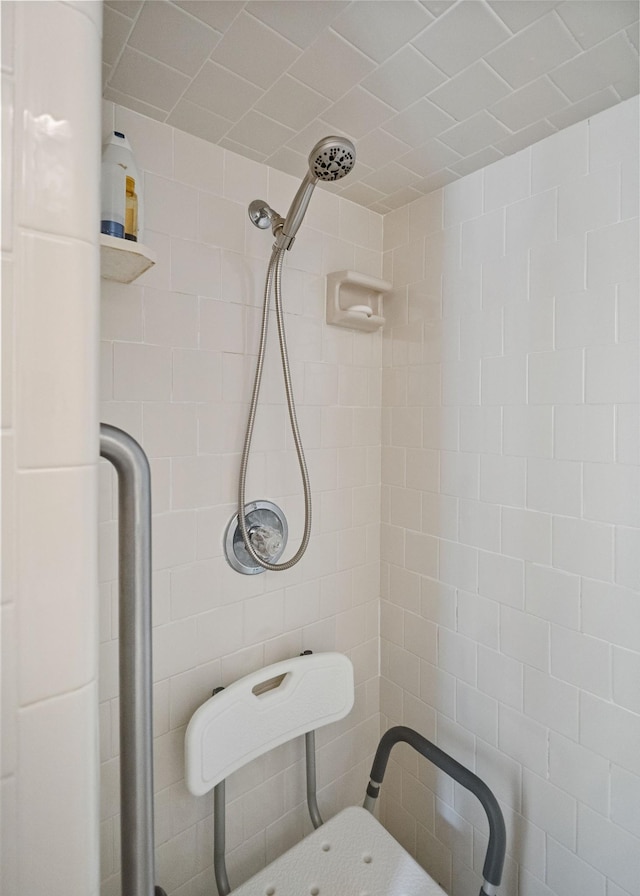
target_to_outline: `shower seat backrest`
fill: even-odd
[[[198,708],[189,722],[185,737],[185,780],[189,791],[196,795],[203,795],[247,763],[291,739],[343,718],[350,712],[354,701],[353,666],[347,657],[338,653],[328,652],[300,656],[277,663],[245,676],[217,693]]]

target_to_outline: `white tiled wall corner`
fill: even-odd
[[[97,340],[97,307],[80,298],[94,290],[98,273],[96,247],[82,241],[55,234],[26,229],[19,235],[16,249],[25,267],[22,277],[22,299],[16,310],[16,400],[22,411],[18,411],[17,461],[24,469],[94,463],[97,446],[95,428],[87,425],[87,420],[95,421],[97,400],[97,359],[94,353],[84,356],[85,375],[78,377],[78,356],[66,348],[67,340],[74,346],[94,345]],[[55,210],[49,213],[56,218]]]
[[[580,720],[579,743],[635,774],[639,773],[640,765],[635,748],[640,731],[640,720],[637,714],[606,700],[591,695],[586,692],[580,692]]]
[[[586,284],[589,289],[600,288],[612,282],[619,283],[637,277],[638,218],[636,217],[594,230],[587,233],[587,263]]]
[[[91,721],[97,698],[94,685],[21,709],[18,723],[20,751],[18,853],[20,887],[39,887],[42,874],[46,874],[48,889],[56,885],[51,882],[66,879],[65,892],[78,895],[95,891],[97,872],[97,795],[95,784],[97,773],[94,726]],[[42,757],[42,743],[47,743],[52,755],[57,757],[55,773],[51,773]],[[45,868],[33,860],[33,842],[38,844]]]
[[[597,896],[605,896],[607,883],[604,875],[595,869],[592,864],[577,856],[574,850],[567,849],[552,838],[548,839],[547,851],[546,881],[552,893],[562,893],[568,896],[579,896],[586,891]]]
[[[18,517],[17,521],[18,557],[17,574],[19,581],[17,599],[18,620],[20,636],[19,693],[21,705],[27,705],[72,690],[93,681],[95,657],[93,638],[96,628],[95,605],[86,598],[93,590],[97,563],[95,546],[91,542],[79,553],[75,539],[69,540],[69,532],[91,531],[97,513],[95,465],[52,472],[21,472],[18,477]],[[77,646],[72,650],[61,650],[62,646],[70,642]],[[60,615],[61,604],[67,607],[67,614]]]
[[[588,807],[580,807],[579,812],[578,847],[577,854],[589,862],[609,879],[622,887],[632,894],[640,892],[640,854],[638,850],[638,838],[631,835],[611,821],[605,819]]]
[[[99,885],[98,760],[96,733],[98,714],[97,674],[98,606],[96,535],[98,476],[98,238],[95,228],[99,199],[99,103],[101,3],[49,3],[2,6],[3,94],[3,317],[2,340],[3,372],[3,598],[2,615],[3,743],[0,889],[9,893],[45,890],[53,894],[97,894]]]
[[[608,761],[603,757],[562,735],[551,731],[548,741],[548,758],[549,780],[593,809],[603,815],[607,815],[612,784],[609,774],[610,770]]]
[[[523,784],[523,794],[526,806],[527,816],[539,827],[569,849],[575,849],[577,821],[577,801],[562,790],[549,783],[542,778],[525,770]]]
[[[413,205],[385,217],[385,274],[393,281],[397,263],[408,295],[411,319],[392,319],[383,350],[383,451],[383,500],[394,528],[383,553],[391,573],[385,581],[387,608],[381,619],[383,713],[391,722],[406,723],[403,686],[413,719],[437,710],[436,741],[467,761],[493,786],[505,810],[510,838],[504,888],[521,896],[606,896],[638,892],[640,843],[636,822],[640,707],[637,697],[640,573],[638,569],[638,457],[637,204],[628,200],[630,167],[638,168],[638,101],[634,98],[439,191],[443,230]],[[387,813],[387,821],[435,871],[447,860],[455,893],[472,892],[477,885],[482,839],[476,831],[474,861],[438,838],[443,816],[436,802],[435,833],[426,830],[410,805]],[[423,660],[418,697],[397,670],[408,672],[409,649],[400,623],[410,591],[402,569],[429,597],[418,611],[437,628],[437,659]],[[412,517],[398,515],[398,500],[409,514],[412,490],[422,496],[422,526],[439,544],[437,565],[419,567]],[[422,442],[408,441],[408,416],[400,437],[399,412],[418,404],[422,413]],[[410,364],[401,361],[407,323],[413,328]],[[418,245],[421,225],[426,253]]]
[[[86,222],[96,219],[98,212],[98,191],[86,189],[85,179],[71,176],[70,172],[86,171],[92,179],[98,177],[99,133],[96,127],[82,126],[89,109],[94,109],[100,89],[98,60],[101,55],[100,29],[90,19],[68,4],[45,5],[40,9],[39,28],[33,30],[33,22],[20,16],[16,17],[16,71],[21,72],[60,72],[59,62],[61,47],[53,38],[62,37],[76,49],[74,61],[78,75],[69,80],[63,76],[43,78],[21,77],[15,99],[25,114],[21,123],[20,150],[24,157],[26,178],[16,196],[16,221],[28,230],[87,240]],[[60,173],[58,177],[50,177],[52,168]]]

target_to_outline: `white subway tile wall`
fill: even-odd
[[[318,735],[318,798],[324,815],[361,800],[379,731],[378,666],[379,609],[381,336],[325,326],[324,275],[334,269],[354,268],[373,276],[382,276],[382,217],[318,187],[283,272],[283,297],[293,384],[314,496],[312,539],[302,562],[288,572],[243,576],[231,569],[223,555],[223,531],[236,509],[237,480],[257,352],[266,267],[273,237],[252,227],[246,211],[250,200],[263,198],[284,215],[299,183],[294,178],[120,107],[104,103],[103,129],[118,128],[129,136],[143,180],[141,188],[146,201],[144,241],[157,251],[158,265],[129,287],[102,280],[103,421],[129,428],[151,458],[153,485],[155,756],[157,880],[171,896],[215,893],[212,865],[212,797],[192,798],[184,787],[183,737],[190,716],[215,688],[263,665],[309,650],[342,650],[354,660],[357,693],[354,711],[340,726]],[[228,841],[230,881],[238,884],[306,830],[301,744],[255,764],[229,781]],[[117,718],[117,608],[114,603],[115,535],[114,483],[106,468],[102,474],[100,552],[104,610],[101,617],[102,896],[119,893],[119,836]],[[249,468],[247,500],[266,498],[280,503],[289,518],[290,555],[297,548],[303,528],[303,497],[288,420],[272,311],[264,378]],[[421,442],[420,428],[413,434],[410,418],[407,437]],[[415,493],[415,507],[397,511],[419,513],[420,495]]]
[[[381,703],[383,725],[401,722],[418,726],[487,780],[503,803],[509,839],[503,896],[638,896],[640,892],[640,696],[640,617],[638,429],[639,288],[637,188],[625,180],[625,172],[638,169],[638,101],[632,99],[385,216],[384,272],[394,284],[394,310],[383,345]],[[479,809],[463,794],[433,774],[419,791],[415,758],[399,752],[383,796],[384,817],[389,827],[453,896],[478,892],[486,833]]]

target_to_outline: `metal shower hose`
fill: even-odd
[[[259,350],[254,383],[241,461],[238,496],[238,522],[246,550],[255,563],[268,570],[275,571],[287,570],[296,564],[302,557],[308,545],[311,528],[311,493],[307,468],[297,421],[286,343],[281,294],[281,274],[285,250],[274,245],[268,267],[265,285],[263,310]],[[283,376],[289,415],[304,491],[305,516],[303,537],[297,552],[287,561],[280,563],[272,563],[261,558],[256,552],[250,540],[245,514],[245,490],[247,469],[264,363],[269,313],[270,295],[274,284],[276,316]]]

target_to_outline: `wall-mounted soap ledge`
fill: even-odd
[[[154,252],[146,246],[138,242],[112,237],[101,233],[100,237],[101,257],[101,278],[126,283],[131,283],[156,263],[156,257]]]
[[[383,314],[383,296],[392,290],[392,284],[386,281],[350,270],[344,270],[328,274],[326,286],[326,320],[328,324],[371,332],[381,328],[385,322]]]

